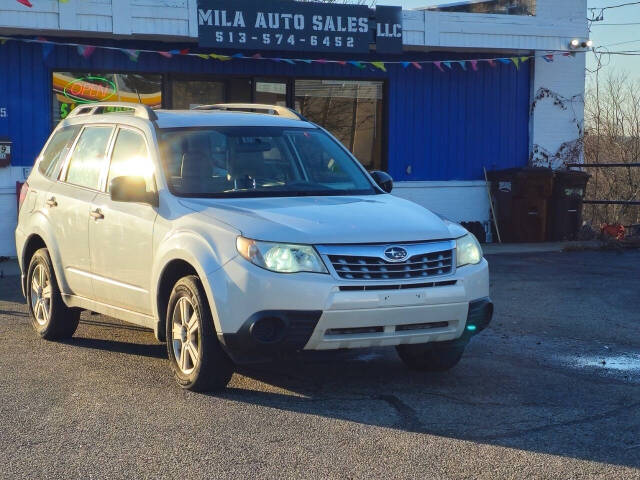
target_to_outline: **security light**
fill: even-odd
[[[575,39],[571,40],[569,47],[573,49],[577,49],[580,45],[580,43],[579,39]]]

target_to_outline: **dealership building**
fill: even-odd
[[[79,104],[100,101],[142,102],[155,108],[184,109],[215,103],[267,103],[291,107],[334,133],[368,169],[388,170],[396,182],[394,194],[414,201],[459,222],[479,222],[490,232],[490,209],[484,171],[531,165],[557,168],[582,160],[585,54],[588,38],[586,0],[471,0],[410,10],[277,1],[233,0],[0,0],[0,153],[0,217],[0,256],[15,256],[13,236],[17,215],[16,183],[24,182],[51,130]]]

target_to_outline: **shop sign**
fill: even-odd
[[[376,52],[386,54],[397,54],[402,53],[403,38],[402,21],[402,8],[393,6],[378,6],[376,9]]]
[[[10,139],[5,137],[0,137],[0,167],[5,167],[9,165],[11,161],[12,147],[12,143]]]
[[[292,51],[343,52],[363,53],[368,52],[371,33],[369,8],[363,5],[350,5],[274,0],[198,0],[197,13],[199,29],[199,45],[208,48],[232,48],[242,50],[269,50]]]
[[[68,83],[64,86],[63,93],[65,97],[74,103],[90,103],[103,101],[107,101],[117,95],[117,87],[115,83],[105,77],[95,76],[86,76],[74,80]]]

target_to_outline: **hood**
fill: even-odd
[[[180,199],[184,206],[207,217],[223,222],[241,231],[243,236],[258,240],[305,244],[394,243],[437,240],[454,238],[442,219],[426,209],[412,202],[390,195],[365,196],[309,197],[221,199]]]

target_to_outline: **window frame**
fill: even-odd
[[[102,167],[100,173],[98,188],[94,188],[76,184],[67,181],[66,179],[72,156],[76,149],[79,141],[86,129],[94,127],[110,127],[112,130],[107,145],[104,164],[111,164],[107,160],[110,156],[114,138],[114,134],[117,130],[117,124],[113,124],[101,122],[102,123],[91,123],[83,125],[79,133],[78,133],[68,154],[62,169],[60,170],[57,181],[63,184],[95,192],[101,192],[100,188],[104,182],[103,176],[104,174],[104,165]]]

